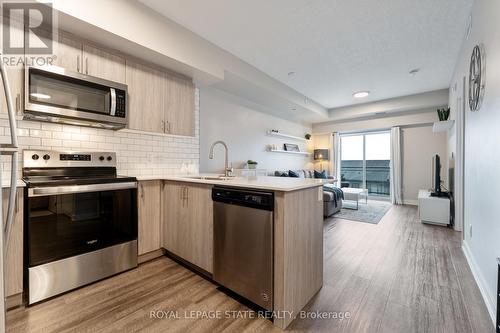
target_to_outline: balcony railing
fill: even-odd
[[[369,195],[380,196],[390,196],[390,160],[366,160],[366,187],[368,190]],[[341,183],[343,187],[363,188],[363,161],[357,160],[341,160]]]

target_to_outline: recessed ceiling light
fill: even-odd
[[[353,97],[356,98],[363,98],[367,97],[370,93],[369,91],[361,91],[353,93]]]
[[[415,76],[420,70],[420,68],[416,68],[411,70],[410,69],[409,73],[411,76]]]

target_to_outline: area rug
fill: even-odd
[[[335,218],[337,218],[361,222],[369,223],[374,224],[378,224],[383,217],[391,207],[391,203],[383,201],[370,200],[367,204],[360,202],[358,210],[353,209],[349,209],[351,207],[355,208],[356,204],[352,204],[351,202],[343,202],[343,207],[340,212],[334,215]],[[348,208],[343,208],[345,207],[350,207]]]

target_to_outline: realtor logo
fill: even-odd
[[[2,15],[3,19],[2,30],[2,52],[6,55],[22,54],[41,55],[49,55],[53,53],[53,41],[52,43],[54,17],[51,3],[41,3],[29,1],[2,2]]]

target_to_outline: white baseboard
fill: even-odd
[[[493,326],[496,327],[496,307],[495,300],[490,298],[491,293],[488,292],[488,288],[484,278],[480,271],[467,243],[466,244],[465,239],[462,243],[462,250],[464,254],[468,264],[472,272],[474,278],[478,286],[482,296],[486,304],[488,311],[493,323]],[[495,295],[497,294],[493,293]]]
[[[411,205],[418,206],[418,200],[409,199],[405,199],[404,201],[403,199],[403,204],[406,205]]]

